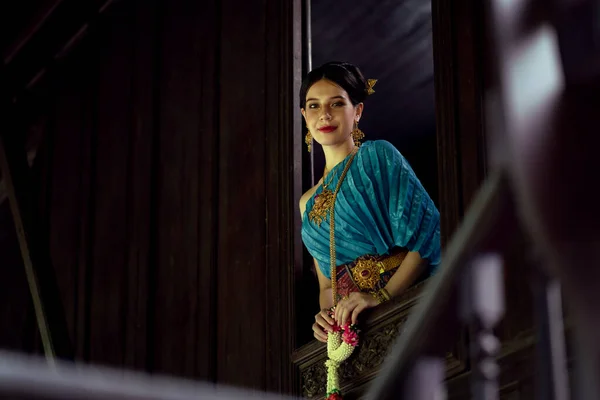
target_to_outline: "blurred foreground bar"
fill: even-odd
[[[290,397],[202,382],[198,382],[117,369],[59,362],[51,368],[44,359],[30,356],[0,351],[0,398],[20,400],[27,399],[91,399],[137,400],[144,399],[152,400],[217,399],[237,399],[260,398],[265,400],[278,399],[292,399]]]

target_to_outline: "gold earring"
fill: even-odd
[[[312,142],[313,140],[312,135],[310,131],[308,131],[305,136],[305,142],[307,146],[309,154],[311,152],[312,146]]]
[[[365,135],[363,131],[361,131],[358,127],[358,122],[355,122],[354,128],[351,134],[354,142],[357,147],[360,147],[361,143],[361,140],[364,139]]]

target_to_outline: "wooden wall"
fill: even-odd
[[[27,136],[37,129],[42,133],[32,183],[40,189],[38,236],[46,238],[76,359],[97,364],[127,367],[277,391],[290,389],[293,308],[288,292],[293,271],[292,224],[297,195],[292,184],[294,144],[300,145],[301,135],[294,135],[297,90],[292,73],[300,64],[292,17],[297,2],[249,1],[128,0],[112,3],[72,41],[67,54],[43,69],[40,78],[17,96],[16,131],[4,134]],[[40,347],[31,341],[32,335],[5,341],[3,346],[29,351]],[[18,300],[11,305],[30,312],[27,300]],[[2,325],[19,320],[7,311]],[[17,272],[17,256],[6,259]],[[30,332],[33,327],[23,322],[17,329]],[[26,286],[14,298],[27,299]],[[4,243],[14,250],[14,240]]]

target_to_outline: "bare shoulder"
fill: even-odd
[[[318,184],[307,191],[302,195],[299,201],[300,216],[303,218],[306,207],[308,201],[313,195],[317,189],[320,183]]]

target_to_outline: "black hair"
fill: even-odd
[[[365,100],[367,96],[367,82],[359,68],[352,64],[344,62],[328,62],[311,71],[305,78],[302,83],[300,91],[300,102],[301,108],[305,108],[306,104],[306,95],[311,86],[321,79],[326,79],[336,84],[342,88],[348,93],[351,103],[355,106]]]

